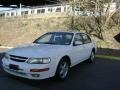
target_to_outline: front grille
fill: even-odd
[[[13,61],[20,62],[24,62],[29,59],[26,57],[16,56],[14,55],[10,55],[10,59]]]

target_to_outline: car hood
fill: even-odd
[[[59,53],[64,51],[67,50],[68,46],[66,45],[57,45],[43,44],[30,44],[28,45],[20,46],[12,49],[8,51],[8,54],[13,55],[27,57],[34,57],[32,58],[36,57],[34,58],[46,57],[50,57],[50,56],[55,54],[58,53],[59,55]]]

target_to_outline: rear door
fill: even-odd
[[[86,55],[85,55],[84,59],[88,59],[90,56],[91,52],[93,48],[93,45],[90,37],[86,34],[82,33],[81,35],[82,35],[84,46],[84,50]]]

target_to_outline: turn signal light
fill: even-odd
[[[45,68],[43,69],[30,69],[30,72],[42,72],[50,70],[48,69],[50,68]]]

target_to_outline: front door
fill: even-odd
[[[73,52],[71,52],[72,60],[73,65],[75,65],[83,61],[85,56],[85,52],[86,53],[84,49],[85,47],[84,46],[82,37],[80,33],[77,33],[74,38],[72,49],[71,51]],[[77,43],[76,44],[76,42],[77,42]]]

